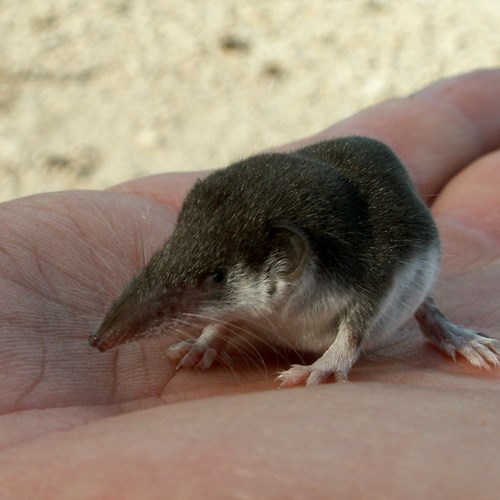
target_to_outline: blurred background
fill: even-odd
[[[500,2],[496,0],[310,0],[189,0],[0,0],[0,201],[36,192],[72,188],[103,188],[131,178],[158,172],[215,168],[263,149],[311,134],[367,106],[390,97],[407,94],[440,77],[500,63]]]

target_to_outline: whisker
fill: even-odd
[[[243,353],[243,356],[240,355],[240,359],[244,360],[247,366],[247,369],[250,368],[250,360],[252,363],[258,370],[263,370],[264,376],[268,377],[267,367],[264,359],[259,349],[248,339],[244,336],[239,336],[235,339],[231,338],[228,339],[227,343],[236,350],[238,354]]]
[[[267,332],[271,333],[279,338],[282,344],[288,349],[300,356],[300,354],[287,339],[280,334],[279,330],[275,328],[269,318],[266,318],[273,327],[272,329],[267,329],[263,328],[261,324],[255,321],[248,321],[247,317],[239,316],[234,313],[228,313],[228,315],[237,318],[235,319],[243,318],[243,322],[251,322]],[[266,347],[271,348],[272,351],[276,353],[278,352],[276,348],[273,343],[267,342],[265,338],[257,337],[262,341]],[[287,361],[286,357],[282,355],[280,357],[283,361]]]
[[[236,341],[230,336],[225,338],[226,345],[233,348],[237,351],[242,347],[241,343],[245,343],[244,352],[253,352],[253,355],[247,356],[241,356],[241,359],[245,361],[247,365],[247,369],[249,367],[248,357],[253,360],[256,356],[261,360],[261,364],[254,360],[253,364],[261,371],[264,366],[264,373],[267,378],[267,370],[264,359],[262,357],[259,350],[244,336],[252,333],[245,330],[243,335],[240,334],[236,334],[235,329],[244,330],[236,325],[232,325],[217,318],[207,316],[203,316],[203,318],[206,322],[219,324],[236,336]],[[226,359],[225,359],[223,353],[217,359],[225,366],[230,369],[237,379],[240,380],[240,378],[230,362]],[[181,319],[178,322],[191,326],[193,324]]]
[[[139,232],[138,230],[141,245],[142,257],[142,266],[140,267],[144,268],[146,265],[146,256],[144,244],[144,240],[143,235],[141,230],[139,228]]]
[[[258,348],[251,344],[251,339],[255,339],[278,355],[279,353],[279,359],[286,363],[287,361],[286,356],[276,349],[275,345],[263,337],[250,330],[233,323],[218,318],[192,313],[186,313],[186,316],[203,319],[209,322],[218,324],[238,335],[241,340],[246,342],[259,356],[265,366],[265,362]],[[295,352],[297,352],[289,343],[288,341],[284,340],[283,342],[287,347]],[[241,322],[245,323],[247,318],[245,316]],[[260,323],[255,322],[256,325],[260,326]],[[233,314],[237,319],[239,318]],[[239,331],[238,334],[235,330]],[[276,332],[272,331],[275,335]]]

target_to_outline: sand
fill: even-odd
[[[101,189],[128,179],[158,172],[215,168],[265,148],[309,135],[357,110],[390,97],[409,93],[440,77],[500,64],[500,2],[496,0],[411,0],[406,2],[385,0],[238,0],[0,0],[0,201],[43,191],[72,188]]]

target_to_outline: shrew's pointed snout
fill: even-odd
[[[114,347],[116,343],[109,339],[105,339],[96,334],[93,335],[89,336],[88,340],[89,340],[90,347],[91,346],[98,349],[99,351],[104,352]]]
[[[91,346],[102,352],[104,352],[134,339],[138,333],[138,329],[132,325],[124,325],[118,324],[110,327],[104,322],[96,332],[88,337],[88,341]]]
[[[159,331],[160,327],[167,331],[169,325],[178,317],[185,308],[193,309],[193,304],[200,303],[200,289],[188,289],[181,287],[166,289],[164,287],[156,291],[137,285],[143,283],[136,278],[125,289],[110,307],[95,333],[88,337],[89,344],[100,351],[104,352],[125,343],[142,338],[155,331]]]

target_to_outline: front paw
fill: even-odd
[[[337,370],[325,369],[313,364],[308,366],[300,365],[292,365],[289,370],[282,372],[276,379],[281,382],[280,387],[292,387],[304,384],[304,383],[308,386],[326,383],[331,376],[334,375],[336,381],[340,382],[340,381],[344,382],[348,380],[347,373]]]
[[[217,350],[209,345],[203,344],[194,339],[178,342],[172,346],[167,350],[166,355],[168,358],[174,361],[178,361],[176,369],[184,368],[209,369],[217,358],[219,354]]]

